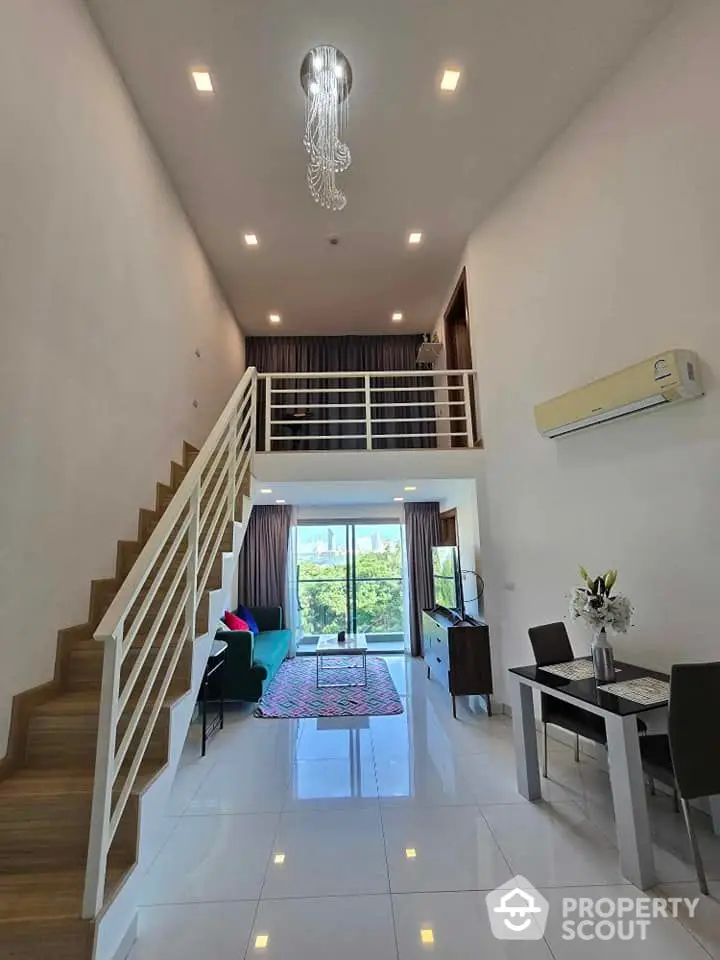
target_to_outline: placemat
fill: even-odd
[[[592,678],[594,674],[592,662],[586,659],[575,660],[547,666],[542,666],[542,670],[567,679],[574,680],[582,680]]]
[[[597,688],[603,691],[643,705],[663,704],[669,701],[669,683],[653,677],[642,677],[634,679],[601,685]]]

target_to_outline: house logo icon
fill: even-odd
[[[486,902],[493,936],[501,940],[537,940],[542,939],[548,919],[549,907],[548,901],[522,876],[516,876],[487,895]]]

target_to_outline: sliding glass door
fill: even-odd
[[[387,649],[404,650],[405,616],[402,527],[399,523],[366,522],[302,523],[297,527],[297,590],[300,607],[300,622],[305,643],[314,643],[319,635],[335,633],[341,630],[366,634],[369,643]]]

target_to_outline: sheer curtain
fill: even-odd
[[[298,592],[297,587],[297,508],[292,506],[291,511],[288,544],[286,585],[286,602],[285,607],[287,628],[291,630],[292,636],[289,655],[292,659],[296,654],[298,645],[301,639],[301,623]]]
[[[438,502],[406,503],[404,508],[405,516],[408,568],[410,631],[410,651],[413,656],[422,656],[422,610],[432,606],[434,601],[433,592],[432,561],[431,547],[440,544],[440,511]]]

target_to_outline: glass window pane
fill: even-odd
[[[298,575],[300,580],[309,580],[330,579],[345,580],[347,569],[347,541],[345,525],[319,525],[298,525],[297,543]]]
[[[305,635],[318,635],[328,633],[335,633],[346,629],[347,609],[347,589],[345,580],[340,581],[300,581],[298,589],[302,628]]]
[[[356,584],[356,600],[357,632],[369,634],[404,634],[402,580],[384,580],[364,581],[358,580]]]
[[[355,567],[357,579],[392,577],[402,579],[402,545],[400,524],[356,524],[355,529]]]

